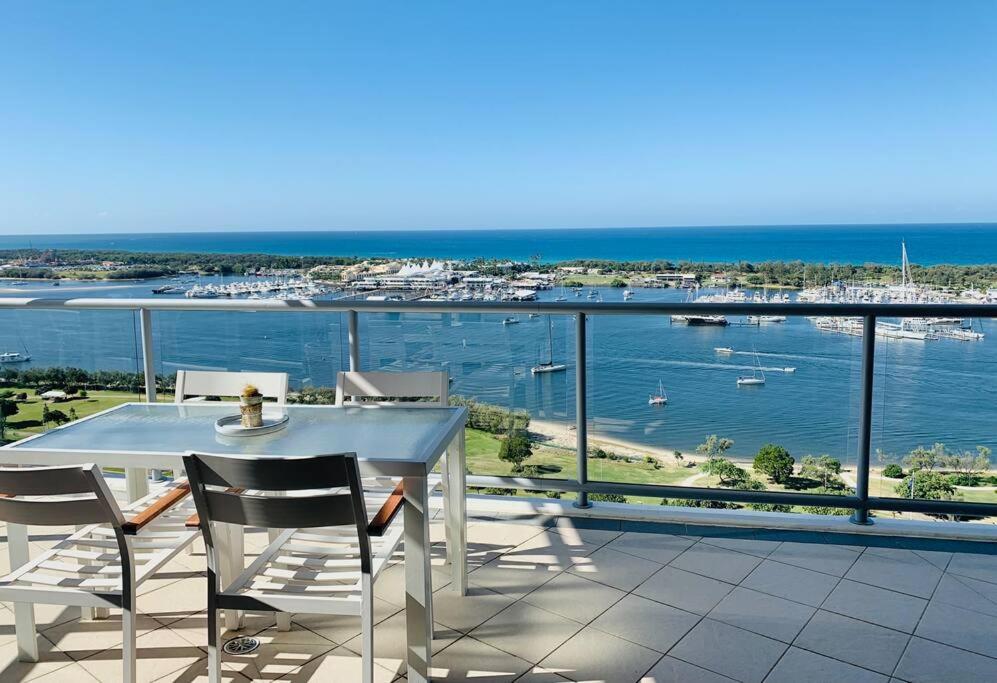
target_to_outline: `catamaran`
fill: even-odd
[[[547,360],[531,368],[531,374],[538,374],[565,371],[567,367],[566,364],[554,363],[553,358],[552,331],[552,325],[551,316],[548,314],[548,355]]]
[[[762,370],[758,359],[757,352],[754,352],[754,357],[755,365],[752,369],[752,376],[739,376],[737,379],[737,386],[765,385],[765,380],[764,371]]]
[[[667,404],[667,396],[663,387],[661,380],[659,380],[659,386],[656,394],[649,395],[648,404],[654,406]]]

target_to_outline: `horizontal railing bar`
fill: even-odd
[[[70,299],[2,297],[0,301],[0,309],[138,310],[183,311],[304,312],[342,312],[354,310],[360,313],[534,313],[563,315],[583,313],[587,315],[754,314],[778,314],[804,316],[854,317],[872,315],[883,317],[997,317],[997,305],[952,303],[936,304],[760,303],[612,302],[591,303],[559,302],[468,301],[464,302],[419,300],[403,302],[340,300],[161,299],[84,298]]]
[[[928,513],[935,514],[978,515],[988,517],[997,515],[997,504],[960,501],[931,500],[925,499],[897,498],[869,497],[869,510]]]
[[[606,482],[590,482],[584,486],[585,492],[651,497],[745,503],[759,503],[829,507],[853,509],[862,505],[857,496],[843,496],[789,492],[755,491],[743,491],[731,489]],[[898,498],[869,498],[868,507],[874,510],[886,511],[993,516],[997,515],[997,504]],[[566,492],[573,493],[583,488],[574,480],[474,475],[467,475],[467,486]]]

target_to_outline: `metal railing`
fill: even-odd
[[[997,307],[978,304],[866,304],[770,303],[668,303],[500,302],[308,300],[126,299],[100,298],[57,299],[47,298],[0,298],[0,310],[137,310],[140,320],[146,401],[156,401],[152,324],[154,311],[204,311],[347,314],[350,370],[361,370],[358,314],[383,313],[462,313],[489,314],[530,313],[575,316],[577,479],[564,479],[468,475],[469,486],[555,491],[577,493],[577,507],[591,507],[588,496],[594,493],[728,502],[833,507],[853,510],[852,521],[858,524],[869,524],[869,510],[972,516],[997,516],[997,504],[959,501],[877,497],[869,496],[869,482],[877,318],[938,317],[997,318]],[[589,481],[587,473],[588,457],[586,369],[586,321],[588,316],[658,316],[686,314],[767,315],[861,317],[863,321],[862,364],[855,495],[845,496],[792,492],[752,491],[731,489]]]

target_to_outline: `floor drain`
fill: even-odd
[[[244,655],[252,652],[259,648],[260,642],[257,638],[245,636],[230,639],[224,644],[223,649],[224,652],[231,655]]]

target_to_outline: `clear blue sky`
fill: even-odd
[[[997,220],[997,2],[990,0],[665,2],[404,2],[335,4],[327,2],[35,2],[4,3],[0,19],[0,233],[271,229],[553,227]]]

